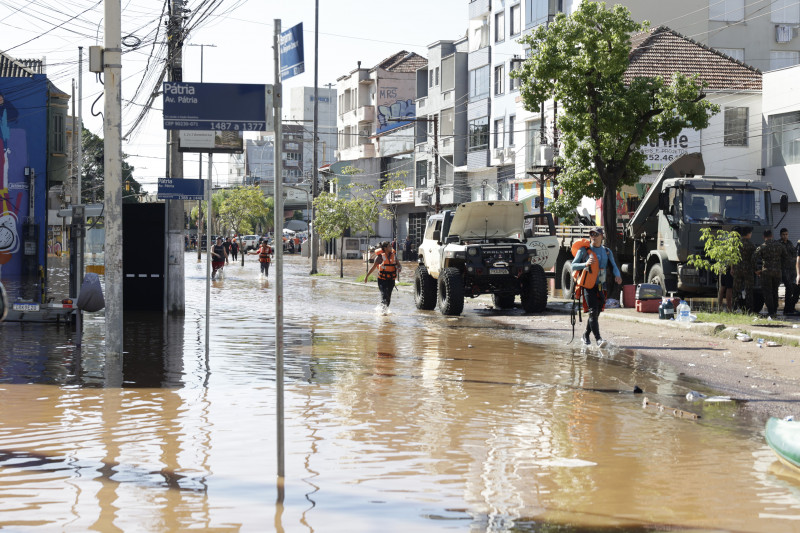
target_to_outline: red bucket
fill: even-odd
[[[635,297],[636,291],[636,285],[630,284],[632,285],[624,285],[622,291],[622,304],[624,308],[636,308],[636,301]]]

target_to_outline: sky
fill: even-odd
[[[186,26],[191,28],[183,50],[183,81],[200,82],[202,49],[204,82],[227,83],[274,83],[273,38],[275,19],[280,19],[283,31],[302,22],[305,42],[305,73],[284,81],[284,92],[288,95],[292,87],[313,86],[315,0],[189,0],[185,6],[189,11]],[[464,35],[468,27],[468,0],[407,0],[400,2],[353,0],[319,0],[319,83],[321,87],[354,70],[359,60],[368,69],[401,49],[427,57],[427,45],[439,40],[456,39]],[[88,50],[90,46],[103,45],[103,0],[0,0],[0,50],[17,59],[45,59],[48,78],[62,91],[71,93],[73,80],[78,81],[78,46],[84,50],[82,108],[85,128],[102,137],[102,117],[92,115],[103,110],[102,87],[95,74],[88,71]],[[148,96],[156,86],[163,63],[165,40],[162,12],[167,3],[153,0],[122,0],[123,67],[122,110],[123,151],[134,169],[134,177],[149,191],[155,192],[157,179],[165,174],[166,135],[162,125],[162,104],[160,95],[147,107]],[[227,156],[217,156],[214,162],[214,184],[227,184]],[[185,178],[198,177],[198,154],[185,154],[184,159]],[[284,117],[290,107],[287,101],[284,105]]]

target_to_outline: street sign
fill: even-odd
[[[205,180],[199,179],[184,179],[158,178],[158,185],[157,198],[161,200],[204,200]]]
[[[163,111],[164,129],[194,130],[241,131],[270,131],[274,130],[272,107],[273,86],[260,84],[243,84],[163,82]]]
[[[303,30],[302,22],[295,26],[281,33],[279,42],[280,58],[280,77],[282,81],[304,72]]]

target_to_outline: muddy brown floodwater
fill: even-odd
[[[626,350],[582,352],[535,328],[518,329],[486,319],[493,310],[469,308],[459,319],[416,310],[409,290],[396,293],[388,316],[376,312],[377,287],[338,282],[338,263],[320,261],[326,276],[308,277],[309,259],[288,255],[285,267],[286,479],[282,494],[276,479],[274,280],[262,280],[254,256],[243,266],[229,265],[225,279],[213,282],[210,353],[205,353],[204,268],[190,252],[186,257],[187,311],[183,319],[126,315],[124,360],[103,358],[103,314],[86,316],[83,347],[75,347],[73,332],[53,326],[4,323],[0,333],[0,527],[15,531],[308,531],[312,532],[529,531],[796,531],[800,526],[800,479],[779,464],[764,442],[762,430],[733,403],[705,403],[699,420],[678,419],[665,411],[642,408],[642,395],[632,393],[637,384],[651,401],[681,408],[691,384]],[[360,271],[364,263],[347,262],[348,276]]]

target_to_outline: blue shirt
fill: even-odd
[[[598,279],[599,283],[605,283],[607,268],[610,262],[615,277],[621,277],[620,272],[615,262],[612,252],[604,246],[596,247],[590,246],[591,251],[597,256],[600,268]],[[586,261],[588,261],[589,256],[585,248],[581,248],[572,262],[572,270],[582,270],[586,268]]]

